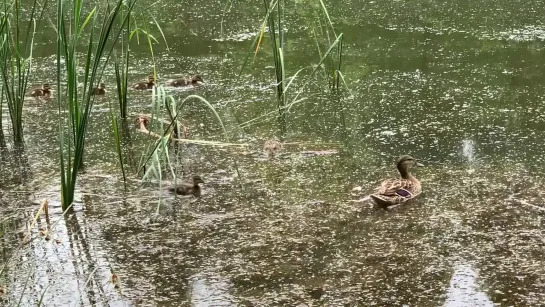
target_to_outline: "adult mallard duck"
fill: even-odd
[[[166,85],[169,86],[177,87],[191,85],[197,85],[200,83],[204,83],[202,77],[198,75],[194,75],[193,77],[184,78],[176,79],[171,79],[167,81],[166,80]]]
[[[148,80],[147,82],[143,82],[137,83],[133,85],[133,88],[139,90],[144,90],[153,88],[155,85],[155,79],[154,75],[150,75],[148,76]]]
[[[371,194],[370,197],[378,206],[385,208],[391,206],[402,204],[418,196],[421,192],[421,182],[410,173],[410,168],[417,166],[424,166],[412,157],[408,155],[402,155],[396,162],[396,166],[402,178],[391,178],[383,181],[377,193]]]
[[[51,94],[51,88],[49,84],[48,83],[44,83],[41,88],[32,89],[30,93],[30,96],[34,97],[45,96],[50,96]]]
[[[106,93],[106,87],[104,83],[100,83],[98,86],[98,87],[93,88],[92,92],[90,93],[93,95],[105,95]]]
[[[193,195],[198,198],[201,194],[201,189],[199,185],[199,183],[204,183],[200,176],[196,175],[192,177],[192,182],[188,182],[186,181],[179,184],[173,187],[169,188],[169,191],[180,195]]]

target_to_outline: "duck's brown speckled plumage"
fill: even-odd
[[[399,205],[417,197],[421,192],[422,189],[420,181],[410,173],[409,168],[416,166],[423,166],[410,156],[404,155],[399,158],[396,163],[397,168],[401,176],[400,178],[392,178],[384,180],[376,193],[370,195],[371,199],[378,205],[385,208],[390,206]]]

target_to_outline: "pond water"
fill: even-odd
[[[200,94],[215,106],[234,137],[229,141],[250,144],[245,150],[199,145],[187,146],[177,158],[179,175],[200,174],[205,181],[202,198],[175,198],[157,186],[142,186],[132,170],[126,190],[119,169],[108,117],[109,102],[116,103],[115,90],[96,102],[85,155],[86,172],[80,176],[74,212],[63,216],[60,207],[56,101],[27,100],[25,113],[26,148],[22,155],[2,150],[0,223],[1,266],[7,268],[0,278],[0,304],[35,306],[44,292],[44,306],[422,306],[536,306],[545,301],[544,221],[545,81],[543,3],[536,1],[327,1],[329,12],[338,33],[344,33],[343,73],[349,90],[338,96],[329,95],[325,79],[318,76],[300,95],[304,99],[289,110],[285,134],[281,136],[274,116],[266,116],[248,126],[240,124],[275,110],[274,74],[270,50],[267,43],[238,79],[237,75],[264,15],[259,1],[254,4],[235,2],[226,15],[224,1],[177,2],[165,0],[149,8],[161,25],[170,49],[161,44],[154,48],[160,82],[176,75],[201,73],[206,83],[203,87],[169,91],[178,101],[190,94]],[[414,171],[423,184],[423,194],[417,202],[388,211],[374,209],[369,203],[356,201],[375,190],[381,179],[396,175],[394,160],[402,154],[412,154],[427,165]],[[319,61],[311,30],[316,24],[317,1],[301,0],[288,4],[286,58],[288,76]],[[182,113],[192,139],[222,141],[221,131],[209,109],[192,102]],[[37,39],[34,84],[54,81],[54,31],[44,28]],[[130,81],[141,81],[153,70],[146,43],[134,45]],[[38,230],[47,226],[42,215],[35,226],[31,223],[42,199],[49,200],[52,225],[51,240],[45,240]],[[130,92],[130,116],[150,112],[151,92]],[[279,158],[268,161],[258,154],[264,141],[276,137],[287,142]],[[137,132],[130,122],[133,164],[138,162],[150,139]],[[18,249],[29,227],[35,239]],[[114,71],[110,68],[103,81],[114,87]],[[304,155],[308,150],[337,152],[325,155]],[[119,277],[118,288],[111,282],[113,273]],[[241,177],[237,175],[232,161],[237,162]],[[300,90],[303,78],[293,86]]]

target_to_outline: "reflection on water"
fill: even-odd
[[[494,306],[494,305],[488,296],[483,292],[478,290],[477,279],[478,275],[471,265],[465,263],[456,265],[448,288],[446,301],[443,307],[483,307]]]
[[[471,164],[475,161],[475,144],[473,140],[469,139],[466,139],[462,140],[462,155],[467,161],[467,162]]]
[[[228,292],[230,287],[228,283],[220,276],[209,276],[205,277],[199,275],[191,277],[191,301],[192,305],[197,307],[218,306],[237,306],[232,302],[233,298],[232,295]]]

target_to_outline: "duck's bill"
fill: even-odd
[[[419,167],[424,167],[424,165],[422,163],[416,162],[416,166]]]

